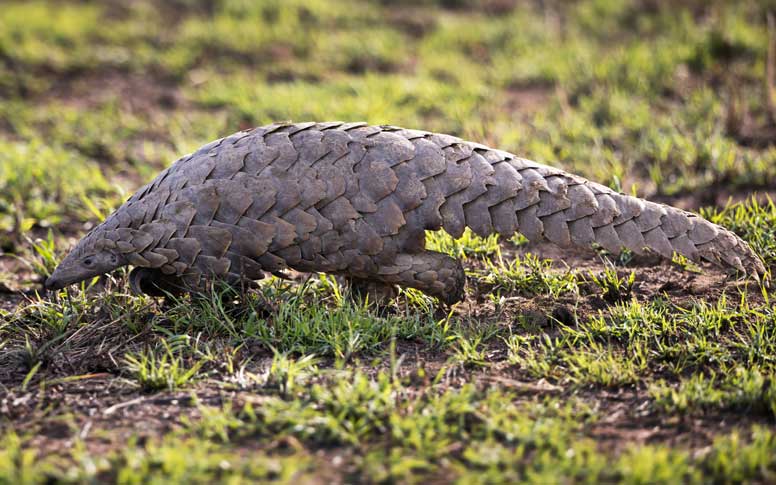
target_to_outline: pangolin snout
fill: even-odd
[[[53,275],[45,280],[44,284],[44,288],[49,291],[62,289],[65,285],[58,279]]]

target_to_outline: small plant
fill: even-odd
[[[507,360],[510,364],[522,367],[526,367],[529,362],[533,361],[536,356],[536,353],[532,345],[532,341],[537,337],[531,336],[526,336],[518,334],[511,334],[507,337],[502,339],[507,347]]]
[[[647,369],[647,359],[645,346],[635,346],[623,352],[618,352],[599,343],[593,342],[583,346],[582,348],[565,351],[562,356],[563,364],[568,370],[568,377],[570,381],[579,385],[585,385],[592,384],[607,387],[615,387],[638,383],[641,374]]]
[[[35,273],[43,278],[50,276],[59,263],[59,259],[56,254],[55,243],[52,231],[49,229],[46,239],[37,239],[34,241],[28,240],[31,245],[35,258],[30,262]]]
[[[185,385],[195,377],[204,363],[203,359],[187,367],[180,350],[176,351],[166,340],[161,339],[161,350],[148,350],[126,355],[125,360],[126,368],[138,382],[142,389],[149,392],[164,390],[173,391]]]
[[[467,366],[488,366],[487,355],[487,349],[483,347],[483,335],[467,336],[458,332],[453,349],[453,359],[457,362]]]
[[[525,336],[517,334],[513,334],[503,340],[507,347],[507,361],[511,364],[525,370],[534,377],[552,377],[556,366],[560,362],[561,350],[566,346],[565,339],[553,338],[546,334],[541,337],[535,336]]]
[[[631,271],[627,277],[620,277],[616,269],[612,265],[607,265],[603,272],[597,274],[593,272],[589,272],[589,277],[592,282],[602,290],[602,297],[607,301],[611,303],[620,302],[629,299],[632,295],[632,291],[635,280],[635,271]]]
[[[690,260],[686,257],[678,253],[674,253],[671,262],[677,266],[684,271],[698,274],[702,274],[702,269],[695,263]]]
[[[288,357],[288,355],[279,353],[276,351],[269,369],[266,376],[266,385],[272,387],[277,387],[282,395],[286,396],[292,393],[297,386],[310,376],[317,372],[317,365],[319,361],[314,355],[307,355],[295,360]]]
[[[432,314],[437,304],[436,299],[420,291],[413,288],[400,288],[398,290],[398,294],[404,297],[408,306],[424,314]]]
[[[25,446],[29,437],[21,437],[12,430],[0,433],[0,483],[42,483],[50,479],[50,475],[57,467],[51,461],[42,463],[40,451],[33,447]]]

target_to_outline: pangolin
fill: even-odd
[[[677,253],[693,260],[703,259],[756,276],[765,274],[764,265],[748,244],[730,231],[689,212],[623,194],[564,171],[452,136],[389,126],[371,126],[365,123],[278,123],[243,131],[210,143],[176,161],[84,237],[44,283],[48,289],[58,289],[130,264],[136,267],[130,278],[133,289],[152,293],[162,287],[198,291],[208,282],[244,283],[289,268],[299,271],[340,274],[356,282],[413,287],[450,304],[463,299],[465,278],[460,260],[425,248],[425,231],[442,229],[459,238],[467,226],[480,237],[496,233],[508,237],[519,231],[530,240],[546,239],[562,247],[598,245],[615,254],[626,248],[636,253],[653,252],[669,259]]]

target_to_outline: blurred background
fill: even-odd
[[[774,35],[768,16],[774,2],[671,1],[649,0],[607,1],[427,0],[423,1],[271,0],[207,0],[3,1],[0,10],[0,250],[12,254],[20,250],[28,234],[78,236],[171,161],[205,143],[243,128],[284,120],[362,120],[451,133],[570,170],[616,188],[691,208],[724,204],[729,197],[742,198],[753,191],[768,192],[776,185]]]

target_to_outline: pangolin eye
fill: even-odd
[[[84,266],[90,267],[93,263],[93,259],[91,258],[85,258],[83,261]]]

